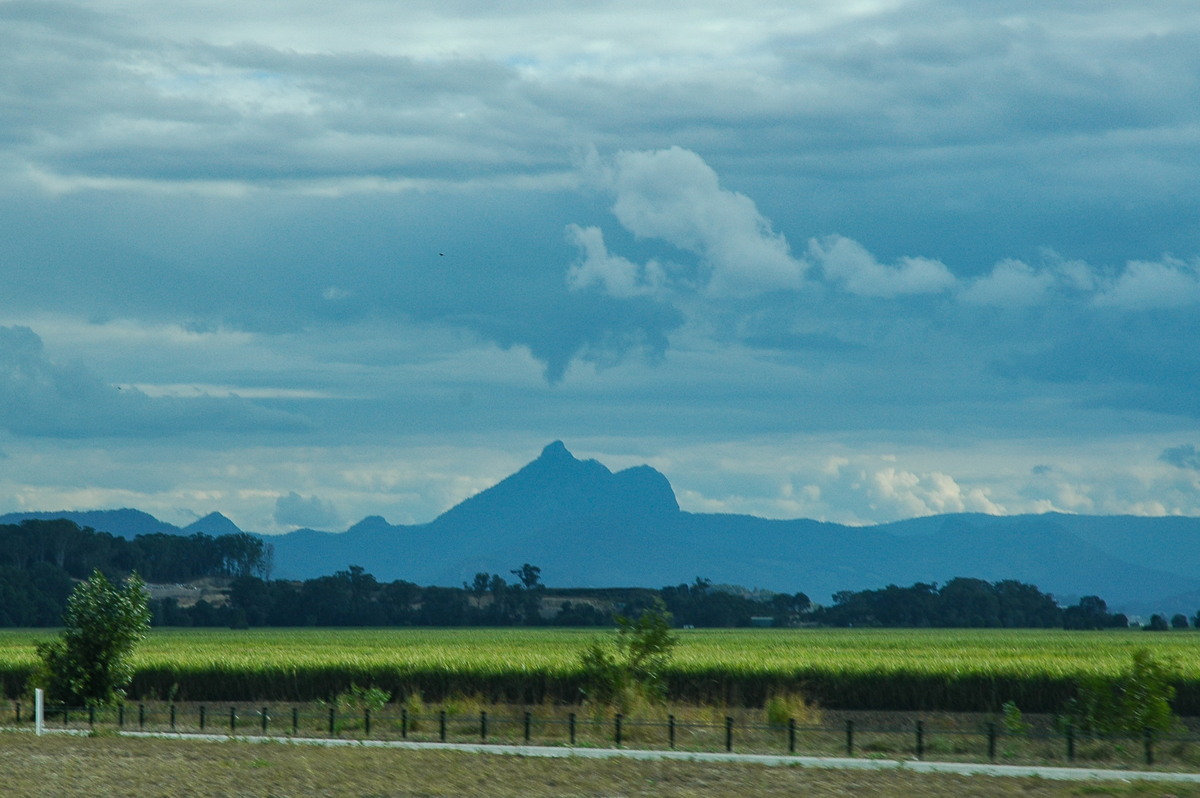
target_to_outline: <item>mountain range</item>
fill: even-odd
[[[264,538],[274,544],[274,578],[310,578],[358,564],[381,580],[403,579],[425,585],[461,585],[479,572],[502,574],[529,562],[542,568],[543,581],[555,587],[660,586],[692,581],[695,577],[789,593],[802,591],[821,604],[838,591],[945,581],[961,575],[993,581],[1014,579],[1035,585],[1067,604],[1084,595],[1100,595],[1112,609],[1137,616],[1154,612],[1194,614],[1200,606],[1200,517],[1081,516],[1055,513],[1011,516],[952,514],[860,527],[808,520],[771,520],[745,515],[682,512],[667,477],[647,465],[614,472],[595,460],[578,460],[557,440],[521,470],[422,525],[392,525],[379,516],[368,517],[340,533],[304,529]],[[19,513],[0,516],[0,523],[14,523],[24,518],[67,517],[82,525],[125,537],[152,532],[224,534],[242,530],[218,512],[179,528],[137,510],[107,511]]]

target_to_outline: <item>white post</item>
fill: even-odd
[[[44,729],[44,690],[41,688],[35,688],[35,732],[37,736],[42,736]]]

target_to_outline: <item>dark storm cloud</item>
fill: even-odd
[[[0,327],[0,426],[16,435],[53,438],[166,436],[192,432],[229,433],[266,433],[297,432],[308,428],[302,418],[237,399],[198,398],[194,399],[155,398],[133,389],[123,389],[107,384],[81,364],[60,365],[47,358],[40,338],[27,327]]]

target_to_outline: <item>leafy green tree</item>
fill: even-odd
[[[131,655],[137,643],[145,638],[150,622],[147,593],[140,577],[135,572],[121,585],[114,584],[97,569],[89,579],[77,585],[69,597],[63,619],[65,629],[57,640],[37,644],[37,653],[42,663],[40,678],[51,700],[74,705],[103,705],[119,702],[132,676]]]
[[[614,705],[624,711],[640,700],[656,701],[665,698],[666,690],[665,672],[673,650],[678,641],[672,631],[671,616],[661,599],[656,599],[655,604],[642,612],[635,621],[622,615],[616,618],[618,634],[612,646],[596,641],[590,644],[581,655],[585,686],[584,690],[586,697],[599,704]]]

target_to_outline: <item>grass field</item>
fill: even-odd
[[[1028,712],[1056,712],[1084,673],[1114,674],[1127,667],[1134,649],[1147,648],[1160,660],[1173,662],[1179,672],[1177,709],[1184,714],[1200,716],[1200,634],[1189,632],[1147,633],[1138,631],[1068,632],[1057,630],[692,630],[682,631],[669,676],[675,700],[725,704],[757,704],[774,692],[800,691],[829,708],[862,709],[988,711],[1011,699]],[[579,694],[579,653],[588,642],[613,633],[604,631],[559,629],[306,629],[154,630],[138,651],[132,697],[233,701],[326,699],[354,685],[380,687],[399,696],[418,691],[430,702],[455,694],[478,694],[491,700],[530,703],[571,701]],[[53,637],[53,630],[6,630],[0,633],[0,679],[7,697],[20,695],[35,661],[33,642]]]
[[[112,795],[163,796],[386,796],[479,796],[483,798],[598,798],[602,796],[660,796],[664,798],[764,798],[782,795],[803,795],[812,798],[895,798],[900,795],[933,798],[1065,798],[1073,796],[1151,796],[1200,797],[1198,785],[1170,783],[1108,782],[1054,782],[1041,779],[938,775],[903,772],[839,771],[753,765],[621,760],[543,759],[427,751],[398,751],[364,748],[316,748],[306,746],[96,737],[41,736],[0,733],[0,773],[5,773],[4,794],[16,798]]]

